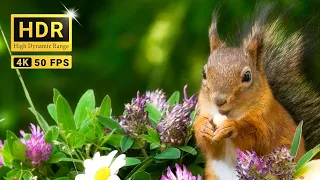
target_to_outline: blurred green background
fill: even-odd
[[[149,89],[163,88],[169,94],[176,90],[181,90],[185,84],[189,84],[188,90],[189,94],[198,92],[200,85],[202,68],[206,61],[209,51],[207,32],[211,19],[211,13],[218,3],[222,6],[219,21],[219,35],[228,42],[237,42],[238,36],[243,24],[250,23],[250,17],[254,11],[256,2],[251,0],[228,0],[224,1],[204,0],[92,0],[88,1],[62,0],[66,7],[78,9],[79,19],[82,27],[73,20],[73,70],[20,70],[28,88],[36,108],[49,123],[53,123],[46,109],[47,105],[52,102],[53,88],[57,88],[69,102],[73,109],[81,95],[88,89],[94,89],[98,105],[106,94],[111,96],[114,115],[118,116],[123,110],[123,105],[131,100],[135,95],[137,90],[144,92]],[[10,68],[10,57],[1,37],[0,46],[0,119],[5,118],[4,122],[0,122],[0,140],[4,137],[6,128],[16,132],[20,129],[27,129],[28,123],[37,121],[28,109],[29,106],[18,78],[15,71]],[[64,9],[58,0],[45,1],[41,0],[16,0],[6,1],[2,0],[0,4],[0,23],[9,41],[10,35],[10,14],[24,14],[63,13]],[[286,20],[286,26],[290,29],[299,29],[308,19],[318,20],[320,1],[303,0],[299,1],[282,0],[278,3],[285,8],[290,8],[290,20]],[[320,77],[318,73],[320,69],[319,62],[315,57],[306,64],[308,77],[318,86]],[[319,26],[314,26],[315,30],[319,29]]]

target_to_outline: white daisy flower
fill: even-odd
[[[93,159],[88,159],[84,161],[85,173],[86,174],[78,174],[75,179],[76,180],[120,180],[120,179],[117,175],[119,169],[123,167],[126,163],[125,159],[126,155],[124,154],[119,155],[114,161],[112,161],[117,152],[117,150],[115,150],[111,152],[106,156],[100,156],[99,152],[95,153]]]
[[[320,170],[319,172],[320,166],[320,161],[318,158],[317,160],[313,160],[307,163],[297,172],[295,176],[296,176],[296,180],[319,180],[320,178]]]

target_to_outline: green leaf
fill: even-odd
[[[120,147],[120,143],[123,136],[123,135],[116,134],[112,134],[107,140],[106,143],[115,147]],[[131,149],[140,149],[141,147],[137,141],[134,141],[133,146],[132,144]]]
[[[104,116],[109,117],[111,116],[112,109],[111,108],[111,100],[109,96],[107,95],[106,95],[103,100],[100,106],[99,110],[99,114]]]
[[[160,139],[158,134],[156,130],[150,127],[148,127],[148,130],[147,128],[149,136],[153,139],[153,142],[151,143],[159,143],[160,145]]]
[[[308,151],[308,152],[303,155],[296,165],[295,170],[296,168],[296,172],[294,173],[298,173],[299,169],[302,167],[308,162],[319,152],[320,152],[320,144],[318,145],[312,149]]]
[[[34,115],[39,117],[39,125],[44,132],[47,132],[49,130],[49,126],[48,124],[43,117],[39,112],[35,111],[31,108],[28,108]]]
[[[128,136],[123,136],[121,139],[120,145],[122,152],[126,152],[133,144],[134,141],[130,136],[126,135]]]
[[[91,111],[93,110],[87,109],[88,118],[93,121],[94,119],[94,113]]]
[[[97,149],[101,150],[106,151],[111,151],[111,148],[105,147],[100,147]]]
[[[205,163],[205,158],[202,153],[198,153],[200,154],[196,157],[195,163],[198,164]]]
[[[75,110],[74,117],[74,118],[77,128],[81,127],[82,124],[86,119],[88,115],[87,113],[87,109],[94,110],[95,108],[95,98],[93,90],[89,90],[85,92],[80,99]]]
[[[62,177],[54,179],[55,180],[71,180],[67,177]]]
[[[62,158],[61,157],[60,162],[72,162],[83,163],[83,161],[78,159],[66,158]]]
[[[134,175],[141,171],[143,171],[148,167],[149,167],[152,162],[154,161],[154,157],[152,156],[150,156],[144,160],[139,164],[128,174],[124,180],[128,180],[133,178],[132,177],[136,176]]]
[[[150,120],[153,125],[157,125],[159,120],[161,119],[161,112],[159,112],[154,106],[147,102],[146,105],[145,109],[148,113],[148,116]]]
[[[59,95],[62,96],[61,94],[57,89],[53,89],[54,93],[53,100],[54,104],[57,104],[57,100]]]
[[[194,109],[190,114],[190,118],[193,122],[195,120],[196,114]]]
[[[167,149],[163,152],[155,156],[155,159],[163,160],[166,159],[179,159],[181,155],[181,153],[179,149],[175,148],[169,148]]]
[[[82,125],[79,130],[78,132],[85,135],[85,138],[89,140],[91,142],[93,142],[95,140],[96,136],[94,131],[94,127],[92,123],[93,122],[87,119]]]
[[[9,151],[13,157],[13,144],[16,140],[20,140],[19,139],[12,131],[8,130],[6,132],[6,141],[8,144]]]
[[[126,162],[126,165],[124,166],[131,166],[136,165],[141,163],[141,160],[137,159],[138,158],[127,157],[125,158]]]
[[[139,137],[144,140],[148,142],[149,143],[157,143],[151,136],[143,134],[144,135],[140,135]]]
[[[297,127],[295,132],[294,137],[292,144],[291,151],[290,150],[290,155],[295,157],[298,151],[300,142],[301,141],[302,131],[303,121],[301,121]]]
[[[187,152],[193,155],[197,155],[197,152],[195,148],[190,146],[181,146],[177,148],[181,149],[183,151]]]
[[[111,131],[107,136],[103,136],[101,139],[100,144],[100,146],[102,146],[108,141],[110,137],[114,134],[115,130]]]
[[[151,177],[152,176],[148,173],[144,171],[139,171],[141,172],[137,172],[133,178],[133,180],[152,180]]]
[[[120,147],[120,143],[122,136],[117,134],[113,134],[107,139],[106,143],[111,145],[115,147]]]
[[[25,180],[31,180],[32,178],[32,173],[29,171],[28,171],[24,173],[23,178]]]
[[[72,111],[67,101],[64,97],[58,95],[56,107],[57,113],[58,126],[60,131],[61,135],[65,138],[67,134],[68,133],[72,130],[76,131],[76,126],[74,120]]]
[[[5,151],[5,150],[0,148],[0,153],[2,156],[10,161],[14,160],[13,159],[13,157],[10,153],[10,152]]]
[[[21,161],[22,160],[14,159],[12,162],[13,167],[16,169],[20,169],[25,170],[32,169],[32,166],[26,163]]]
[[[85,135],[75,131],[70,131],[70,132],[67,136],[66,138],[68,143],[72,149],[77,148],[81,148],[84,144],[85,139]]]
[[[150,146],[150,150],[155,149],[159,147],[160,147],[160,143],[151,143]]]
[[[7,173],[6,178],[7,176],[6,180],[12,180],[19,179],[19,178],[21,174],[21,170],[14,169],[12,170],[11,171]]]
[[[177,92],[174,92],[168,100],[167,103],[171,106],[172,106],[179,103],[180,96],[180,92],[179,91],[175,91]]]
[[[49,104],[47,107],[47,109],[52,119],[58,124],[57,117],[56,107],[55,104]]]
[[[9,167],[3,166],[1,167],[0,168],[0,177],[5,177],[5,176],[11,169]]]
[[[191,165],[187,167],[188,171],[190,171],[193,175],[197,177],[198,175],[198,174],[203,177],[203,168],[195,164],[191,164]]]
[[[22,161],[25,161],[26,157],[26,152],[27,148],[26,147],[20,140],[17,140],[13,142],[13,152],[12,154],[15,159],[18,159]]]
[[[45,140],[50,143],[53,144],[53,141],[57,140],[57,139],[59,135],[59,130],[57,126],[51,126],[49,130],[45,135]]]
[[[131,148],[132,149],[141,149],[141,146],[139,142],[138,141],[134,141],[134,143]]]
[[[56,154],[51,155],[51,157],[46,161],[49,163],[57,163],[61,161],[61,159],[68,157],[63,153],[61,152],[57,152]]]
[[[47,161],[49,163],[56,164],[54,163],[65,162],[74,162],[72,161],[81,163],[84,161],[77,159],[67,158],[66,154],[65,154],[62,152],[57,152],[57,153],[52,155]]]
[[[3,149],[0,149],[0,154],[4,155],[3,156],[3,161],[5,166],[10,167],[13,165],[11,164],[13,159],[13,157],[11,155],[8,143],[8,140],[6,140],[4,144]]]
[[[115,128],[115,132],[120,134],[124,134],[124,130],[123,130],[118,122],[108,117],[100,115],[97,115],[97,118],[100,123],[107,128],[111,130],[114,130]]]

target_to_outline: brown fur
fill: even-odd
[[[249,37],[245,39],[242,47],[236,48],[232,48],[226,47],[219,39],[216,32],[215,20],[209,29],[214,33],[209,33],[211,54],[205,67],[206,79],[204,79],[200,90],[198,106],[199,108],[199,115],[194,125],[195,135],[198,144],[200,148],[205,155],[207,162],[214,160],[220,160],[225,151],[224,144],[227,138],[231,139],[234,146],[239,148],[243,151],[253,149],[260,156],[268,154],[274,149],[285,145],[290,149],[296,127],[294,120],[281,104],[277,102],[273,95],[264,72],[264,64],[265,56],[264,51],[265,45],[264,37],[266,33],[260,27],[260,21],[256,23]],[[215,102],[216,98],[221,96],[226,98],[226,103],[217,108],[226,113],[227,119],[218,128],[212,121],[211,112],[216,106]],[[206,166],[205,171],[205,175],[206,179],[211,180],[218,179],[211,167]],[[253,79],[249,82],[242,82],[243,73],[250,70]],[[299,159],[305,152],[303,139],[302,138],[296,159]]]

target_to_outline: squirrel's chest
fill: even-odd
[[[233,144],[230,140],[227,139],[225,143],[225,149],[224,154],[222,159],[218,160],[212,160],[210,165],[212,170],[220,180],[238,180],[239,178],[237,176],[236,168],[235,168],[237,160],[237,153],[235,148]]]

